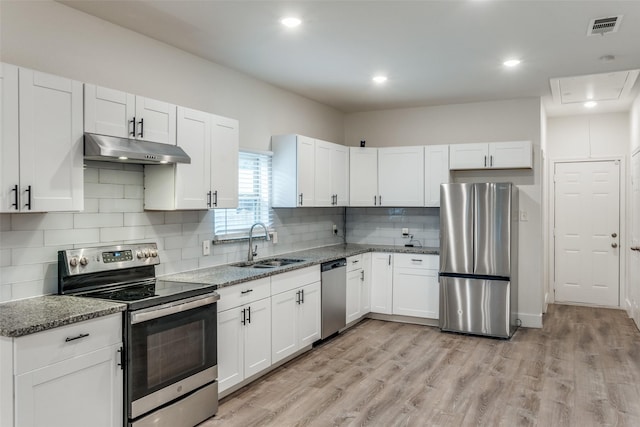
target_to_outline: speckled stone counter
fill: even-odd
[[[18,337],[66,325],[124,311],[127,305],[95,299],[56,295],[49,295],[4,303],[0,304],[0,336],[11,337]]]
[[[341,258],[371,252],[407,253],[422,254],[439,254],[439,248],[429,247],[413,247],[370,245],[345,244],[323,247],[275,255],[276,258],[290,258],[301,259],[305,261],[285,266],[265,269],[239,267],[228,265],[224,265],[191,271],[163,276],[162,279],[184,282],[210,283],[215,288],[219,288],[271,276],[280,273],[306,267]]]

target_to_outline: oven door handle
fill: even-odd
[[[135,312],[131,314],[131,325],[167,316],[192,309],[212,304],[219,300],[220,296],[216,293],[212,294],[209,294],[204,297],[196,297],[167,304]]]

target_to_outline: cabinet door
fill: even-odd
[[[120,91],[89,84],[84,84],[84,131],[86,132],[125,138],[134,138],[134,133],[135,95]]]
[[[371,311],[371,253],[366,253],[362,255],[363,268],[363,279],[361,283],[361,300],[360,307],[361,315],[365,315]]]
[[[275,295],[271,297],[272,310],[271,314],[272,318],[272,363],[275,363],[296,352],[298,348],[297,329],[296,321],[298,312],[297,289],[295,289]]]
[[[238,204],[238,189],[239,165],[238,161],[239,153],[239,122],[236,120],[218,116],[213,116],[212,127],[211,174],[212,207],[217,208],[237,208]]]
[[[108,347],[19,375],[15,376],[15,426],[26,427],[111,427],[122,426],[123,415],[123,372],[119,366],[121,344]]]
[[[489,143],[489,166],[493,168],[532,168],[532,149],[530,141],[517,141],[513,142]]]
[[[22,211],[78,211],[83,209],[84,198],[83,183],[83,110],[82,83],[73,80],[25,69],[19,69],[20,165],[20,186]],[[30,209],[26,206],[30,202]]]
[[[242,311],[245,307],[238,307],[219,312],[217,318],[217,337],[218,359],[218,373],[219,391],[221,392],[241,382],[244,378],[244,338],[243,334],[245,326],[242,323]]]
[[[385,253],[372,253],[371,264],[371,312],[377,313],[388,314],[392,314],[392,291],[393,287],[392,278],[392,255]]]
[[[298,322],[298,330],[299,344],[298,349],[307,346],[320,339],[321,335],[321,289],[320,282],[318,282],[299,288],[302,292],[301,297],[301,304],[299,304]]]
[[[378,148],[356,148],[352,147],[349,151],[349,206],[377,206],[378,184]]]
[[[325,141],[317,140],[315,142],[315,157],[314,161],[315,173],[315,206],[333,206],[332,174],[332,156],[333,144]]]
[[[432,270],[403,268],[399,268],[394,270],[393,281],[393,314],[436,319],[438,318],[438,311],[439,307],[437,271]]]
[[[247,322],[244,329],[244,376],[247,378],[267,368],[271,365],[271,301],[269,297],[249,304],[245,308],[247,311]]]
[[[311,207],[315,205],[315,163],[314,159],[315,151],[315,141],[311,138],[299,135],[298,134],[297,139],[297,206]]]
[[[176,209],[207,209],[207,205],[211,179],[210,169],[211,143],[211,115],[207,113],[182,107],[177,107],[177,142],[191,158],[191,164],[175,164],[176,171],[175,173],[176,181],[175,187]]]
[[[18,104],[18,68],[12,65],[0,63],[0,212],[17,212],[21,206],[19,198],[19,137]]]
[[[176,145],[176,105],[140,96],[136,96],[136,120],[137,120],[135,133],[137,138],[149,141]]]
[[[378,177],[379,203],[383,206],[424,206],[424,147],[383,148],[378,149]]]
[[[335,206],[348,206],[349,202],[349,152],[348,147],[336,144],[333,144],[333,149],[331,153],[331,167],[332,193],[336,195]]]
[[[362,314],[361,311],[361,299],[363,276],[363,269],[356,269],[347,273],[346,290],[346,323],[348,324],[360,318]]]
[[[456,144],[450,145],[449,152],[449,164],[451,170],[476,169],[482,169],[489,166],[488,151],[488,144],[484,143],[475,143],[471,144]]]
[[[430,146],[425,146],[425,186],[425,206],[430,207],[440,207],[440,184],[450,182],[449,159],[449,145],[432,145]]]

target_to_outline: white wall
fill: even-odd
[[[640,96],[639,94],[632,106],[630,114],[630,132],[631,138],[630,149],[630,153],[634,153],[636,150],[640,149]]]
[[[547,178],[551,186],[553,179],[553,162],[559,160],[580,160],[604,158],[622,158],[621,179],[621,194],[620,229],[622,254],[627,254],[626,249],[629,245],[628,234],[625,230],[630,230],[630,225],[627,221],[629,209],[626,202],[629,198],[628,188],[630,188],[629,174],[625,174],[629,167],[628,158],[631,126],[629,113],[608,113],[604,114],[589,114],[574,116],[548,117],[547,126],[547,150],[550,166]],[[621,306],[626,308],[626,302],[629,292],[627,280],[627,262],[626,255],[621,256],[620,283],[621,287],[620,302]],[[553,290],[552,271],[554,267],[552,241],[550,240],[547,249],[550,258],[549,285],[549,292]],[[554,213],[551,209],[547,214],[545,220],[551,224]],[[554,197],[553,189],[550,187],[549,197]]]
[[[637,311],[640,304],[640,277],[637,276],[638,268],[632,264],[631,251],[625,251],[627,254],[627,276],[628,280],[627,291],[627,308],[629,315],[633,317],[636,322],[636,326],[640,328],[640,323],[637,322],[640,317]],[[640,152],[640,93],[635,100],[629,113],[630,133],[629,155],[630,159],[634,155],[638,156]],[[627,230],[629,230],[629,244],[633,244],[632,239],[638,237],[632,235],[633,230],[632,223],[634,216],[632,204],[633,203],[632,194],[633,187],[631,182],[632,170],[627,175],[627,223]]]
[[[343,114],[337,110],[275,87],[152,39],[52,1],[1,1],[0,25],[1,61],[166,101],[240,120],[240,147],[269,151],[271,134],[298,133],[338,143],[343,143]]]
[[[540,154],[541,134],[541,110],[540,99],[525,99],[415,108],[348,114],[345,120],[345,141],[347,145],[357,146],[361,140],[366,140],[366,144],[373,147],[436,144],[446,144],[519,140],[531,140],[534,147],[534,168],[529,170],[487,171],[458,171],[453,173],[453,179],[457,182],[508,181],[518,184],[520,191],[520,209],[528,212],[528,222],[520,222],[519,269],[519,314],[524,326],[541,327],[543,304],[543,261],[541,194],[542,170]]]

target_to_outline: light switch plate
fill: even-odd
[[[202,242],[202,254],[203,256],[207,256],[210,255],[210,244],[211,244],[210,240],[207,239]]]

